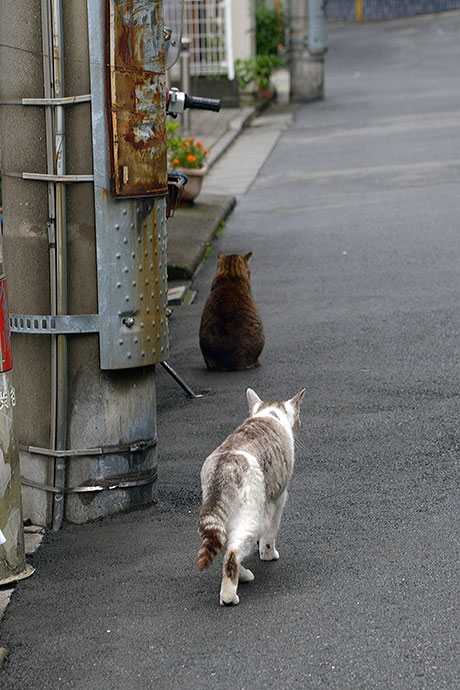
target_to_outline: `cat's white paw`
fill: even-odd
[[[254,579],[254,574],[249,569],[245,568],[240,565],[239,568],[239,581],[242,582],[246,582],[253,581]]]
[[[262,542],[259,545],[259,555],[261,560],[270,561],[279,559],[279,552],[270,544],[266,544]]]
[[[239,602],[239,598],[237,594],[237,583],[235,584],[228,578],[224,577],[222,580],[220,592],[220,605],[237,605]]]
[[[227,599],[223,596],[221,594],[220,599],[220,605],[223,606],[230,606],[239,604],[239,598],[237,594],[236,594]]]

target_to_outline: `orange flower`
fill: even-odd
[[[210,149],[203,148],[203,152],[206,154],[207,154],[209,153]]]
[[[195,145],[198,147],[202,148],[202,142],[198,141],[197,142],[196,140]]]
[[[196,157],[192,155],[189,155],[187,158],[188,161],[190,162],[194,162],[196,159]]]
[[[174,158],[172,162],[177,165],[180,163],[180,162],[178,158]]]
[[[182,144],[184,148],[188,147],[189,146],[189,142],[188,141],[184,141],[183,144]]]
[[[188,148],[186,148],[185,151],[185,153],[190,153],[190,149]]]
[[[190,136],[189,139],[190,142],[193,142],[195,138],[192,136]]]

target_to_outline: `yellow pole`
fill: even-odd
[[[360,21],[359,22],[363,20],[363,0],[355,0],[355,11],[356,21]]]

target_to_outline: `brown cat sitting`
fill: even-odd
[[[211,290],[203,310],[200,327],[200,347],[208,369],[225,371],[251,369],[259,365],[258,359],[263,348],[265,340],[262,321],[251,295],[249,261],[252,256],[252,251],[244,256],[219,254],[216,273],[211,286]]]

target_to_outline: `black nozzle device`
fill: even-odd
[[[219,112],[221,105],[220,99],[214,99],[198,97],[191,96],[185,95],[184,109],[196,109],[213,111],[215,112]]]

